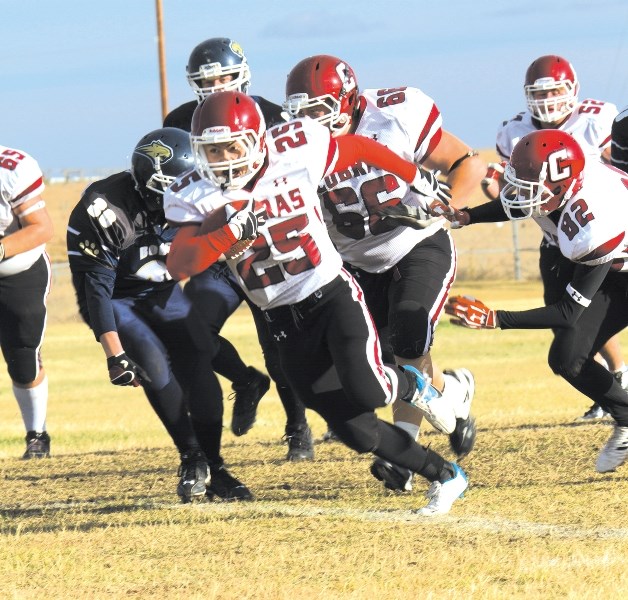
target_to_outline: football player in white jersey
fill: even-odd
[[[575,69],[565,58],[555,55],[545,55],[534,60],[527,69],[524,84],[524,91],[528,108],[500,126],[497,133],[496,150],[502,161],[507,161],[518,141],[530,132],[547,129],[557,129],[568,133],[577,140],[586,157],[610,163],[611,149],[611,127],[618,110],[614,104],[594,99],[578,100],[579,84]],[[544,302],[551,304],[559,299],[571,276],[572,266],[562,256],[553,238],[545,233],[541,242],[539,262],[544,289]],[[628,389],[628,369],[625,364],[619,340],[613,337],[600,351],[601,356],[620,382]],[[503,186],[503,164],[491,164],[482,185],[487,197],[498,199],[500,182]],[[607,416],[602,409],[594,403],[580,419],[595,419]]]
[[[418,512],[426,516],[446,513],[468,485],[460,467],[419,444],[406,432],[377,418],[375,410],[397,399],[417,403],[436,427],[449,428],[449,412],[442,409],[443,401],[418,370],[383,364],[378,337],[358,284],[343,267],[342,260],[329,237],[322,215],[317,190],[319,181],[360,161],[390,171],[428,194],[438,192],[413,163],[404,160],[377,142],[358,135],[333,139],[328,129],[310,119],[300,119],[266,130],[259,106],[250,97],[234,91],[208,96],[194,112],[191,137],[197,169],[178,178],[164,195],[167,220],[179,227],[166,264],[175,279],[185,279],[205,269],[223,255],[248,297],[261,308],[278,348],[281,365],[293,389],[309,408],[318,412],[346,445],[358,452],[369,452],[421,475],[430,481],[429,503]]]
[[[44,338],[47,314],[46,303],[51,281],[50,261],[45,251],[45,244],[53,236],[53,226],[42,196],[44,189],[43,175],[35,159],[22,151],[0,145],[0,344],[12,383],[13,391],[19,406],[26,431],[26,449],[23,459],[50,457],[50,438],[46,430],[48,395],[48,380],[42,364],[41,347]]]
[[[434,385],[451,403],[456,419],[456,429],[450,433],[451,447],[462,458],[472,449],[475,438],[475,423],[469,412],[474,388],[473,376],[466,368],[443,372],[432,363],[431,352],[435,330],[456,273],[456,250],[443,218],[419,231],[408,227],[397,227],[401,222],[381,217],[381,211],[403,211],[407,205],[421,212],[428,218],[448,209],[442,202],[416,194],[405,181],[384,170],[356,165],[325,178],[318,189],[329,234],[348,268],[360,283],[379,332],[389,362],[413,366],[429,375]],[[464,143],[442,128],[442,117],[434,101],[416,87],[359,90],[355,73],[347,62],[330,55],[315,55],[300,61],[287,76],[285,109],[294,117],[308,116],[327,126],[337,139],[348,133],[376,139],[409,161],[446,173],[453,205],[462,206],[469,193],[478,188],[486,168],[484,161]],[[370,471],[389,488],[402,491],[411,489],[411,472],[376,458]],[[406,403],[394,403],[394,423],[418,438],[421,414]]]
[[[509,219],[533,218],[547,236],[553,239],[565,259],[573,265],[571,277],[559,299],[541,308],[514,312],[490,309],[479,300],[463,296],[451,297],[445,311],[454,316],[454,323],[472,328],[532,329],[553,328],[554,336],[549,353],[549,364],[553,371],[608,412],[615,421],[614,431],[595,463],[598,472],[612,471],[624,463],[628,454],[628,393],[615,376],[593,359],[601,346],[628,325],[628,305],[625,300],[628,289],[628,176],[621,171],[585,155],[575,138],[560,130],[545,129],[526,134],[516,145],[505,170],[505,185],[500,194],[501,203],[491,202],[461,211],[453,217],[467,223],[491,222]]]

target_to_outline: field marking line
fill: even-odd
[[[447,525],[457,529],[483,531],[490,533],[548,537],[556,539],[595,539],[624,540],[628,539],[628,528],[583,527],[572,525],[560,525],[508,519],[499,517],[458,516],[454,513],[436,517],[423,517],[410,510],[364,510],[360,509],[287,504],[281,502],[260,500],[252,502],[207,502],[200,504],[188,504],[153,502],[149,500],[137,506],[129,506],[129,510],[173,509],[178,510],[196,510],[219,516],[240,516],[244,518],[248,516],[303,517],[309,518],[324,517],[349,519],[366,522],[419,524],[423,526],[430,525]],[[71,502],[28,506],[28,510],[68,510],[95,506],[92,502]]]

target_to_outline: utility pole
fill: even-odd
[[[161,100],[162,122],[168,113],[168,97],[166,71],[165,52],[163,28],[163,19],[162,0],[156,0],[156,10],[157,24],[158,44],[159,66]]]

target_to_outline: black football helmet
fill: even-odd
[[[136,184],[136,188],[143,200],[149,212],[161,211],[163,207],[163,195],[165,190],[176,177],[186,171],[194,168],[194,159],[189,134],[185,131],[177,128],[167,127],[155,130],[143,136],[137,144],[134,149],[131,161],[131,173]]]
[[[210,94],[225,91],[239,91],[243,93],[247,93],[251,78],[250,70],[242,48],[240,44],[228,38],[210,38],[197,45],[191,52],[186,69],[188,82],[197,96],[199,102]],[[215,80],[230,75],[234,77],[228,82],[213,81],[212,86],[208,85],[208,80]]]

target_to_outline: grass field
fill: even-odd
[[[43,353],[50,380],[49,429],[53,438],[53,459],[30,462],[18,460],[23,450],[22,424],[4,374],[0,406],[0,598],[28,599],[41,598],[291,599],[592,598],[625,599],[628,588],[627,465],[615,473],[600,475],[594,471],[595,457],[611,432],[609,425],[574,422],[590,403],[549,372],[545,359],[549,333],[530,331],[468,331],[440,324],[434,355],[440,366],[466,366],[476,374],[477,390],[474,408],[479,427],[476,450],[463,461],[471,486],[449,515],[429,521],[412,512],[425,503],[426,483],[418,479],[411,494],[388,493],[368,472],[370,457],[355,455],[337,443],[317,444],[314,463],[289,464],[284,461],[286,447],[281,441],[285,419],[273,387],[260,406],[257,424],[243,439],[224,431],[224,455],[231,470],[253,490],[254,503],[179,505],[176,495],[178,456],[140,390],[110,386],[101,349],[75,315],[66,275],[60,271],[50,304],[50,324]],[[523,308],[539,304],[539,283],[477,282],[459,284],[456,291],[471,292],[496,307]],[[249,314],[241,309],[229,321],[225,332],[251,364],[263,368]],[[451,458],[445,437],[425,425],[421,440]],[[316,438],[326,429],[316,415],[308,413]],[[225,423],[230,421],[231,405],[227,402]]]

